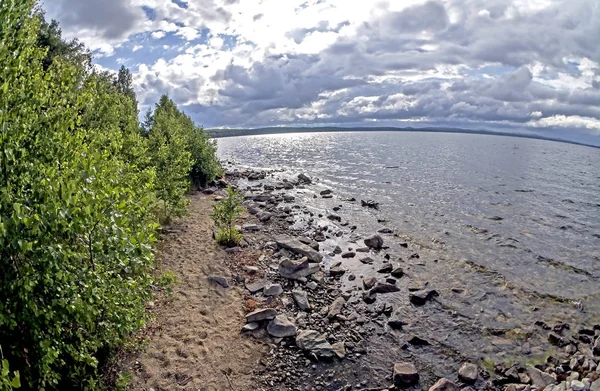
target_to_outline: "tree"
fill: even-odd
[[[137,100],[135,92],[133,88],[133,79],[132,75],[129,70],[123,64],[119,70],[116,83],[119,91],[130,98],[133,105],[137,112]]]

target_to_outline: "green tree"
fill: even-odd
[[[242,198],[238,191],[228,186],[227,191],[227,197],[213,206],[213,211],[211,216],[215,224],[218,229],[215,237],[218,243],[229,246],[236,246],[241,240],[243,238],[235,226],[235,221],[239,218],[243,208],[241,204],[242,202]]]

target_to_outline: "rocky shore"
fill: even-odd
[[[286,178],[279,173],[231,168],[226,178],[204,192],[220,200],[222,189],[228,185],[236,186],[244,196],[244,205],[248,213],[240,227],[245,237],[239,247],[227,249],[231,274],[210,276],[212,282],[226,288],[231,284],[238,284],[245,289],[246,324],[240,325],[240,332],[270,344],[271,350],[255,371],[256,380],[268,390],[365,390],[428,389],[432,391],[479,390],[532,391],[600,391],[600,325],[570,325],[564,322],[549,325],[541,321],[531,326],[535,335],[527,334],[530,345],[541,339],[552,346],[543,359],[531,363],[527,360],[483,361],[478,357],[466,357],[429,340],[427,330],[414,330],[406,311],[435,306],[443,308],[441,292],[427,282],[414,279],[406,269],[406,261],[417,262],[421,255],[391,229],[385,227],[368,235],[357,234],[357,227],[337,213],[348,203],[355,203],[367,209],[378,209],[376,200],[339,199],[340,203],[329,210],[316,210],[298,202],[292,191],[312,193],[314,198],[333,199],[337,197],[334,189],[315,188],[314,179],[304,174]],[[388,335],[401,336],[403,343],[389,347],[389,356],[402,358],[385,368],[370,365],[370,341]],[[435,368],[436,358],[425,364],[410,353],[429,346],[435,354],[448,354],[451,369],[444,369],[445,376],[440,378]],[[356,274],[347,267],[348,262],[371,267],[375,273]],[[391,304],[385,297],[401,297],[402,306]],[[402,248],[402,256],[395,252],[394,248]],[[459,322],[452,327],[463,327]]]

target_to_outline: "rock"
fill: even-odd
[[[404,276],[404,272],[402,268],[399,267],[393,270],[392,269],[391,275],[396,278],[401,278]]]
[[[395,363],[393,370],[393,381],[396,386],[409,386],[417,383],[419,379],[419,375],[414,364],[406,362]]]
[[[266,280],[259,280],[257,281],[251,282],[247,282],[246,281],[245,286],[247,290],[254,294],[255,293],[264,289],[265,287],[269,282]]]
[[[271,194],[259,194],[261,195],[256,195],[253,197],[251,198],[255,201],[260,202],[267,202],[272,200],[273,199],[273,195]]]
[[[343,251],[340,246],[336,246],[334,250],[333,251],[334,254],[341,254]]]
[[[307,184],[311,184],[312,182],[312,181],[309,177],[302,173],[298,175],[298,180],[300,183]]]
[[[255,274],[259,272],[261,270],[258,268],[259,267],[246,265],[245,264],[244,269],[248,274]]]
[[[459,387],[452,381],[446,378],[440,378],[431,388],[430,386],[429,391],[459,391]]]
[[[419,291],[409,294],[409,299],[414,305],[421,306],[425,304],[426,302],[439,295],[439,293],[435,290],[430,289],[426,289],[426,290]]]
[[[530,365],[527,365],[526,368],[527,373],[531,379],[533,385],[537,387],[539,390],[543,390],[547,386],[552,384],[556,384],[556,380],[553,376],[538,369]]]
[[[358,253],[367,253],[371,250],[367,247],[361,247],[354,250]],[[353,229],[356,229],[355,225]]]
[[[379,273],[388,274],[386,273],[391,273],[393,270],[393,266],[392,264],[388,264],[386,265],[377,271]]]
[[[388,320],[388,324],[391,329],[398,330],[402,329],[402,327],[408,324],[402,320],[397,313],[394,313]]]
[[[428,341],[421,338],[417,336],[412,336],[407,342],[412,345],[415,346],[427,346],[431,344]]]
[[[254,224],[244,224],[242,227],[243,230],[248,231],[260,231],[260,227]]]
[[[584,383],[578,380],[575,380],[571,381],[571,389],[574,391],[584,391],[586,388]]]
[[[374,287],[377,282],[376,278],[372,277],[368,277],[368,278],[363,279],[363,286],[365,290],[369,290]]]
[[[292,292],[292,294],[293,298],[297,305],[299,309],[305,311],[310,309],[310,305],[308,299],[307,293],[303,291],[297,290],[296,290]]]
[[[320,192],[321,197],[322,196],[330,195],[334,192],[330,189],[327,189]]]
[[[282,315],[278,315],[268,324],[267,328],[267,332],[272,336],[279,338],[291,337],[296,336],[297,332],[297,327],[286,317]]]
[[[383,294],[388,293],[399,292],[400,288],[397,286],[393,284],[378,282],[374,287],[369,290],[370,294],[377,294],[375,293]]]
[[[300,254],[307,257],[311,261],[319,264],[322,260],[322,255],[310,247],[291,237],[287,236],[280,236],[275,238],[275,242],[281,247],[293,252]]]
[[[344,342],[340,342],[333,344],[332,347],[336,356],[340,359],[342,359],[345,357],[346,353],[345,346]]]
[[[365,257],[365,258],[360,259],[360,262],[364,264],[371,264],[375,261],[373,259],[369,257]]]
[[[339,266],[335,266],[335,267],[330,268],[329,272],[330,276],[340,276],[344,274],[347,271]]]
[[[272,217],[273,216],[272,214],[267,212],[263,212],[258,215],[258,217],[261,222],[265,222],[269,221]]]
[[[271,308],[266,308],[268,309],[260,309],[246,315],[245,320],[246,318],[246,323],[259,322],[261,321],[274,319],[277,315],[277,311],[276,310]]]
[[[229,286],[227,279],[221,276],[220,276],[210,275],[212,276],[208,276],[208,280],[221,286],[224,288],[228,288]]]
[[[318,357],[325,358],[331,358],[335,356],[335,352],[331,344],[327,341],[325,336],[313,330],[302,330],[298,332],[296,339],[296,344],[301,350],[308,351],[314,354]]]
[[[590,387],[590,391],[600,391],[600,378],[598,379],[597,379],[593,382],[592,382]]]
[[[368,201],[362,200],[361,199],[361,204],[363,207],[367,207],[375,209],[378,209],[380,204],[372,200],[366,200]]]
[[[364,238],[364,242],[367,247],[378,250],[382,248],[383,246],[383,239],[378,235],[374,235],[365,239]]]
[[[569,344],[569,342],[562,338],[562,337],[555,333],[552,332],[548,334],[548,341],[552,344],[561,347],[563,347]]]
[[[341,257],[346,259],[349,258],[354,258],[356,255],[356,253],[351,251],[346,252],[342,253]]]
[[[316,282],[312,281],[308,283],[307,282],[306,286],[308,289],[315,290],[318,286],[318,284]]]
[[[345,304],[345,300],[343,298],[339,297],[330,305],[327,315],[328,318],[331,319],[335,318],[336,316],[340,314],[343,309]]]
[[[250,322],[252,323],[247,323],[242,329],[242,331],[253,331],[257,330],[260,326],[261,325],[257,322]]]
[[[283,289],[281,285],[279,284],[269,284],[264,287],[263,294],[266,296],[278,296],[282,294],[283,293]]]
[[[470,363],[464,363],[459,370],[458,375],[460,380],[466,383],[471,384],[475,383],[478,377],[478,369],[477,365]]]
[[[328,216],[328,219],[334,221],[341,222],[342,220],[342,218],[340,216],[331,214],[331,215]]]
[[[376,232],[383,234],[393,234],[393,230],[389,228],[383,228],[381,229],[380,229]]]
[[[319,271],[319,264],[309,264],[308,259],[304,258],[300,260],[294,261],[289,259],[285,259],[279,263],[278,267],[278,271],[281,276],[286,278],[293,279],[297,279],[302,277],[306,277]]]
[[[596,355],[600,356],[600,337],[597,337],[593,346],[593,354]]]

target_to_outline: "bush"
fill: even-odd
[[[227,197],[213,206],[213,211],[211,216],[215,223],[217,230],[215,237],[218,243],[229,246],[235,246],[241,241],[242,237],[234,225],[243,210],[242,204],[242,198],[238,191],[228,186],[227,191]]]
[[[1,362],[0,371],[0,390],[7,391],[12,391],[13,389],[17,389],[21,387],[19,371],[14,371],[11,375],[10,366],[8,360],[4,359],[2,352],[2,348],[0,346],[0,358]]]

